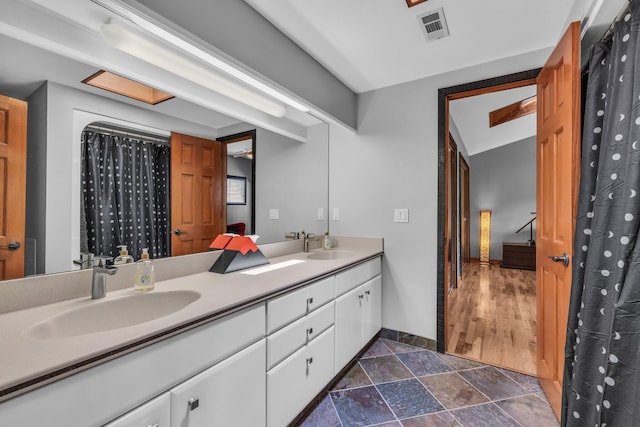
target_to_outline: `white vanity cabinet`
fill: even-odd
[[[381,291],[380,258],[372,260],[337,275],[336,280],[336,292],[344,292],[335,299],[335,372],[338,373],[363,347],[381,328]]]
[[[214,427],[218,426],[281,427],[289,424],[381,328],[381,258],[377,257],[296,289],[168,337],[160,336],[148,337],[153,343],[131,352],[97,364],[79,372],[0,403],[0,426],[29,426],[44,425],[56,427],[80,426],[87,427]],[[76,338],[67,338],[64,345],[73,345]]]

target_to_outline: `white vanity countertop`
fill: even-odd
[[[225,274],[205,272],[157,282],[153,293],[181,290],[191,290],[201,294],[200,298],[178,311],[157,319],[118,329],[78,336],[50,339],[36,339],[31,334],[33,326],[59,314],[82,307],[133,294],[133,288],[110,292],[102,299],[80,298],[12,312],[0,315],[0,402],[74,373],[151,344],[229,313],[259,302],[284,291],[374,257],[382,255],[380,248],[348,247],[339,249],[350,252],[347,257],[329,260],[310,260],[303,252],[269,259],[272,266],[290,260],[305,260],[303,262],[254,275],[245,273],[261,267]]]

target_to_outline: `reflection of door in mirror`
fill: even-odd
[[[226,232],[240,234],[255,234],[255,192],[254,194],[256,131],[253,130],[218,138],[218,140],[226,144],[226,170],[228,182],[238,181],[244,184],[244,201],[229,199],[233,195],[229,193],[232,188],[227,187],[226,211],[227,215]]]
[[[225,231],[226,217],[225,203],[226,197],[226,165],[224,159],[226,155],[226,147],[220,142],[172,132],[171,137],[172,154],[171,159],[171,225],[172,229],[171,250],[172,256],[189,254],[207,251],[214,238]]]
[[[25,202],[26,194],[26,154],[27,104],[22,101],[0,95],[0,280],[23,277],[24,271]]]

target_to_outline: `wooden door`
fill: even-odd
[[[226,230],[226,180],[225,145],[220,142],[176,133],[172,133],[171,138],[171,226],[172,230],[171,247],[172,256],[189,254],[207,251],[214,238]]]
[[[22,101],[0,95],[0,280],[24,277],[24,260],[26,183],[27,103]]]
[[[469,166],[462,156],[459,157],[460,192],[460,224],[461,256],[461,276],[465,266],[470,260],[470,202],[469,189],[470,185],[469,170]]]
[[[573,249],[573,236],[576,213],[579,178],[580,128],[580,98],[581,94],[579,60],[579,23],[575,22],[569,28],[540,73],[537,82],[538,110],[537,119],[537,294],[537,373],[544,390],[558,417],[560,412],[565,340],[571,281],[571,263],[554,261],[549,257],[559,257],[566,253],[569,260]]]

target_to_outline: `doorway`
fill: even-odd
[[[447,328],[454,312],[449,312],[450,303],[454,302],[454,296],[447,291],[453,271],[449,258],[448,237],[450,211],[455,209],[459,214],[460,221],[454,225],[460,230],[460,266],[464,265],[461,287],[465,287],[465,277],[470,277],[469,284],[475,283],[476,288],[485,292],[489,301],[495,301],[495,296],[490,287],[482,287],[484,284],[501,280],[491,268],[500,270],[500,266],[492,266],[482,269],[468,261],[472,258],[467,252],[473,244],[470,237],[472,225],[470,215],[463,211],[470,207],[467,199],[470,191],[462,183],[469,180],[469,175],[473,173],[473,164],[468,164],[461,155],[458,167],[460,169],[460,193],[456,198],[456,203],[452,202],[450,197],[439,197],[439,236],[438,247],[438,281],[448,286],[438,286],[438,351],[456,354],[455,348],[451,352]],[[441,194],[449,196],[448,192],[450,179],[449,173],[452,163],[450,155],[450,101],[495,92],[535,85],[538,69],[526,72],[439,90],[439,152],[440,156],[439,179]],[[472,325],[479,330],[486,328],[495,328],[500,326],[483,325],[472,313],[466,313],[476,324]],[[530,278],[522,279],[530,289],[535,287],[535,274]],[[533,372],[526,372],[535,375],[535,348],[528,350],[532,357]],[[501,363],[491,360],[487,363],[519,370],[517,366],[505,366]],[[535,298],[529,303],[533,315],[535,315]],[[460,301],[456,301],[455,313],[460,313]],[[532,334],[535,338],[535,322]],[[492,343],[487,343],[487,347],[492,347]],[[513,277],[508,280],[521,280]],[[507,288],[514,289],[508,283]],[[453,264],[457,264],[457,258]]]
[[[217,139],[226,145],[227,201],[226,211],[227,217],[226,231],[237,234],[246,235],[255,234],[255,198],[256,130],[244,132],[221,137]],[[238,188],[244,186],[244,197],[239,194],[231,195],[229,185],[233,181],[241,184]],[[230,201],[230,196],[241,196],[236,201]]]

